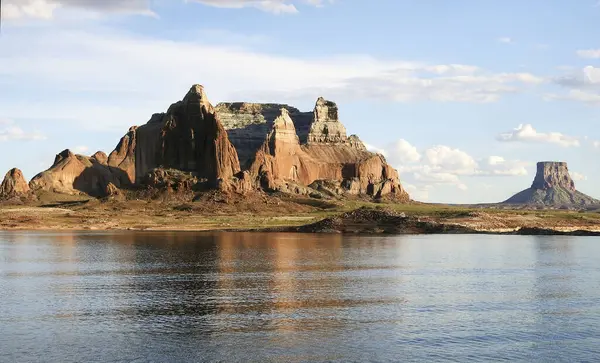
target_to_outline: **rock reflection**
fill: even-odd
[[[100,362],[113,361],[185,362],[190,361],[414,361],[418,362],[467,361],[596,361],[600,353],[597,342],[600,325],[597,258],[600,247],[595,239],[510,236],[410,236],[379,238],[362,236],[225,233],[32,233],[12,234],[0,232],[0,328],[0,361]]]
[[[214,297],[218,304],[220,313],[235,316],[254,316],[240,325],[229,327],[233,329],[251,330],[268,329],[283,331],[308,328],[301,316],[303,309],[341,304],[336,299],[343,288],[343,280],[324,277],[323,271],[334,270],[341,265],[342,249],[342,236],[329,236],[321,238],[295,234],[266,234],[239,233],[218,235],[218,247],[219,265],[217,289]],[[229,320],[223,324],[231,324]]]

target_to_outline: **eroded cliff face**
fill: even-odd
[[[20,169],[14,168],[7,172],[1,185],[0,186],[0,199],[6,199],[14,197],[24,196],[30,192],[30,189]]]
[[[295,108],[288,105],[278,104],[236,103],[220,103],[215,108],[217,114],[224,128],[227,130],[230,141],[235,147],[237,151],[241,167],[245,170],[249,168],[257,152],[261,147],[266,137],[271,131],[276,118],[280,116],[281,109],[285,109],[293,120],[298,136],[301,142],[306,142],[312,120],[312,113],[308,112],[302,112]]]
[[[127,172],[132,182],[141,182],[148,172],[156,168],[174,169],[192,173],[198,177],[216,183],[217,179],[230,179],[241,170],[236,150],[230,142],[227,133],[220,122],[214,108],[209,102],[203,87],[195,84],[186,95],[183,100],[171,105],[166,113],[154,114],[147,124],[139,127],[132,127],[109,156],[109,165],[121,168]]]
[[[253,164],[250,168],[250,174],[260,179],[261,186],[266,189],[273,190],[282,190],[286,181],[307,185],[311,183],[317,174],[314,167],[320,163],[316,160],[312,160],[301,148],[299,138],[296,132],[294,123],[286,109],[282,108],[279,115],[275,120],[271,131],[263,141],[262,145],[255,155]]]
[[[81,155],[75,155],[69,150],[66,150],[56,155],[53,165],[47,170],[37,175],[30,181],[29,186],[32,191],[45,191],[68,194],[76,194],[83,193],[95,196],[103,196],[109,183],[119,187],[131,184],[126,172],[118,168],[114,168],[104,164],[102,158],[98,160],[94,157],[88,157]],[[100,156],[105,153],[96,153],[95,156]]]
[[[131,127],[126,135],[122,137],[115,149],[107,158],[105,156],[100,158],[96,157],[101,163],[106,164],[112,167],[118,168],[123,170],[127,173],[129,180],[132,184],[136,182],[135,163],[136,135],[137,126]]]
[[[312,141],[302,145],[295,129],[294,123],[286,109],[280,109],[280,116],[276,118],[273,127],[256,156],[250,170],[260,181],[262,186],[267,189],[310,194],[312,189],[318,192],[324,192],[329,195],[366,195],[376,197],[392,196],[402,200],[409,200],[408,196],[401,186],[397,173],[385,160],[383,156],[366,151],[364,146],[357,137],[347,138],[345,129],[337,119],[337,111],[328,111],[328,118],[325,123],[338,124],[335,138],[321,137],[312,138]],[[311,129],[320,130],[324,123],[317,116]],[[321,105],[331,103],[318,100],[314,115],[322,112]]]
[[[600,205],[600,201],[576,190],[574,182],[570,175],[566,162],[539,162],[537,165],[537,172],[531,187],[513,196],[504,202],[506,204],[513,204],[537,206],[552,207],[574,207],[586,205]]]
[[[536,176],[532,185],[532,188],[545,190],[555,187],[560,187],[571,191],[575,191],[575,184],[569,173],[567,163],[563,162],[539,162],[537,165],[537,171]]]
[[[311,195],[316,193],[322,196],[363,195],[375,197],[391,196],[403,201],[410,199],[402,187],[397,172],[388,164],[383,156],[369,152],[356,135],[347,136],[346,129],[339,119],[338,106],[334,103],[319,97],[312,112],[302,112],[288,105],[240,103],[223,103],[214,108],[209,101],[202,86],[194,85],[180,102],[173,103],[165,113],[154,114],[145,125],[130,128],[109,156],[99,151],[91,157],[76,155],[67,150],[59,154],[51,168],[35,177],[29,184],[32,189],[68,193],[84,192],[93,195],[117,195],[118,189],[135,184],[153,188],[193,190],[197,191],[213,188],[228,192],[245,193],[258,188]],[[184,184],[177,175],[189,175]]]
[[[345,126],[339,121],[337,105],[333,102],[320,97],[317,101],[315,107],[313,121],[310,128],[307,143],[310,144],[336,144],[345,143],[347,140],[347,132]]]

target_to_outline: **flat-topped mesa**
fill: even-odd
[[[308,136],[307,144],[336,144],[345,143],[348,138],[345,126],[339,121],[338,108],[334,102],[326,100],[322,97],[319,97],[314,108],[314,115]]]
[[[560,187],[570,191],[576,191],[575,184],[569,173],[568,167],[566,162],[539,162],[537,165],[537,173],[531,188],[544,190],[556,187]]]
[[[537,165],[537,172],[531,187],[516,194],[504,202],[504,204],[514,204],[538,207],[550,208],[577,207],[589,205],[600,205],[600,201],[576,190],[575,184],[568,171],[567,163],[563,162],[539,162]]]
[[[13,168],[6,174],[2,183],[0,186],[0,199],[10,198],[25,195],[29,193],[30,189],[24,177],[22,171],[16,168]]]

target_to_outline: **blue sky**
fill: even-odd
[[[193,83],[204,84],[212,102],[241,101],[289,103],[303,110],[311,110],[317,97],[323,96],[339,103],[341,119],[351,133],[356,133],[374,150],[380,150],[399,171],[406,187],[417,200],[452,203],[498,202],[531,185],[537,160],[567,161],[581,191],[600,198],[600,127],[600,7],[597,0],[502,0],[376,0],[288,0],[154,0],[2,0],[3,20],[0,46],[0,171],[19,166],[29,178],[50,166],[55,154],[66,148],[89,155],[100,149],[109,153],[130,126],[146,123],[152,113],[165,111],[170,104],[180,99]]]

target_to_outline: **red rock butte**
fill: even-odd
[[[568,167],[566,162],[545,161],[537,163],[537,172],[531,187],[520,192],[513,196],[503,203],[508,204],[551,207],[576,207],[592,205],[600,205],[600,201],[576,190],[575,184],[569,172]]]
[[[404,203],[410,198],[401,185],[397,171],[388,164],[382,155],[369,152],[357,136],[348,136],[344,125],[340,122],[338,106],[332,102],[319,97],[312,112],[301,112],[292,106],[276,104],[222,103],[213,108],[202,86],[194,84],[182,100],[171,105],[166,112],[154,114],[145,125],[131,127],[109,155],[99,151],[90,157],[74,154],[68,150],[59,153],[53,165],[47,170],[35,176],[28,185],[34,191],[43,190],[68,194],[84,193],[96,196],[116,195],[117,189],[149,184],[163,184],[164,178],[181,172],[189,174],[191,179],[181,185],[188,185],[190,180],[207,188],[230,192],[245,193],[253,191],[281,192],[323,197],[362,196],[372,198],[388,197]]]

